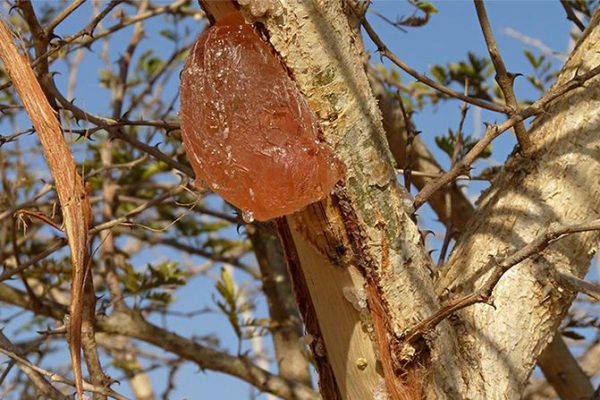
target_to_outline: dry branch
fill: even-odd
[[[469,174],[472,164],[494,139],[504,132],[511,128],[516,124],[532,116],[540,114],[544,112],[558,99],[570,92],[581,87],[588,81],[597,76],[600,72],[600,65],[599,65],[580,75],[577,69],[574,76],[566,82],[554,87],[540,99],[530,106],[514,114],[504,122],[497,125],[490,125],[481,140],[467,153],[463,159],[459,162],[450,170],[441,177],[426,185],[415,197],[415,209],[420,208],[437,191],[453,181],[454,179],[462,174]]]
[[[470,104],[492,111],[503,113],[507,113],[511,110],[509,107],[468,96],[453,90],[433,80],[425,75],[418,72],[397,57],[394,53],[390,51],[369,23],[365,18],[362,23],[368,35],[376,46],[381,55],[387,58],[400,68],[412,76],[419,81],[448,96],[462,100]]]
[[[75,163],[63,136],[56,114],[48,102],[40,85],[27,60],[19,52],[14,43],[12,35],[4,23],[0,20],[0,56],[11,79],[38,134],[55,183],[62,210],[65,228],[71,251],[71,257],[73,269],[70,314],[69,343],[78,395],[81,399],[83,394],[80,351],[83,298],[83,288],[88,272],[88,232],[91,215],[91,210],[83,182],[77,171]]]
[[[432,316],[424,320],[406,333],[404,340],[409,342],[426,333],[442,321],[463,308],[479,303],[488,303],[493,306],[493,299],[492,294],[499,281],[509,270],[528,258],[536,256],[543,256],[542,252],[551,244],[557,240],[570,234],[600,230],[600,219],[580,224],[565,226],[553,226],[530,243],[502,260],[490,259],[490,267],[491,273],[483,285],[475,292],[451,301]],[[569,284],[568,288],[598,296],[598,289],[592,284],[583,285],[585,282],[575,277],[570,277],[564,273],[556,272]]]
[[[192,339],[185,338],[170,331],[147,322],[140,313],[130,310],[116,312],[107,317],[96,318],[96,331],[114,335],[123,335],[149,343],[177,355],[183,359],[195,363],[199,368],[222,372],[239,378],[263,391],[271,393],[286,399],[309,400],[316,400],[321,397],[308,386],[297,382],[282,378],[256,366],[252,361],[243,356],[233,356],[224,352],[215,350],[203,345]],[[31,310],[33,305],[27,300],[27,293],[0,282],[0,301],[26,309]],[[40,308],[35,312],[59,321],[63,319],[67,311],[65,307],[51,300],[43,299]]]
[[[46,374],[41,373],[35,366],[30,363],[14,344],[9,341],[2,331],[0,331],[0,352],[3,353],[15,361],[21,370],[25,373],[41,394],[49,398],[60,400],[67,400],[67,396],[66,396],[56,388],[46,378]]]

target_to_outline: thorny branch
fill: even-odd
[[[600,65],[587,72],[577,75],[565,84],[550,91],[530,106],[524,109],[514,109],[511,105],[503,106],[470,97],[454,91],[436,82],[414,70],[398,58],[395,54],[390,51],[366,19],[363,19],[362,23],[368,35],[378,48],[381,55],[387,58],[399,67],[420,81],[437,90],[447,95],[486,109],[507,114],[509,118],[503,123],[489,126],[483,138],[449,171],[439,178],[425,186],[415,197],[414,208],[416,210],[426,203],[433,193],[450,183],[459,176],[464,174],[469,175],[471,165],[495,138],[509,129],[514,127],[530,117],[542,113],[550,103],[570,91],[580,87],[587,81],[600,73]],[[495,42],[490,31],[486,38],[493,46]],[[510,85],[512,91],[512,80],[504,68],[506,75],[503,79],[507,78],[511,80]],[[496,58],[496,62],[500,65],[501,59]],[[486,26],[487,15],[482,26]],[[486,27],[489,28],[489,20]],[[478,0],[475,4],[480,4]],[[509,90],[507,85],[505,90]]]
[[[578,28],[582,33],[585,30],[585,26],[577,16],[572,6],[569,2],[568,0],[560,0],[560,2],[564,9],[566,14],[567,14],[567,19],[573,22]]]
[[[233,357],[223,353],[203,352],[194,340],[184,339],[165,330],[158,331],[133,310],[125,309],[124,313],[118,312],[100,319],[101,331],[133,337],[161,346],[164,341],[175,340],[169,349],[178,356],[191,360],[201,367],[231,373],[262,389],[281,396],[291,396],[297,398],[317,398],[308,386],[294,386],[292,380],[277,380],[278,377],[256,367],[243,357]],[[105,38],[126,27],[156,15],[175,13],[198,16],[198,11],[187,8],[187,2],[181,0],[165,6],[149,5],[145,10],[132,1],[112,1],[101,12],[102,18],[96,17],[87,27],[63,40],[52,36],[55,28],[84,3],[80,0],[75,0],[43,28],[41,37],[50,48],[36,58],[33,65],[50,64],[58,58],[54,58],[61,49],[68,54],[75,50],[90,46],[99,39]],[[120,138],[145,154],[150,154],[193,178],[191,170],[168,155],[128,134],[123,128],[134,126],[145,126],[169,132],[180,128],[176,121],[165,121],[158,117],[153,120],[132,120],[125,117],[136,106],[142,103],[160,77],[177,65],[178,58],[185,50],[185,46],[176,51],[146,85],[144,90],[137,92],[129,101],[129,110],[124,113],[113,112],[112,118],[95,115],[75,106],[60,93],[53,82],[44,83],[44,89],[50,91],[63,109],[71,112],[75,119],[82,119],[95,125],[92,129],[70,131],[88,137],[103,130],[109,132],[111,138]],[[157,205],[166,205],[168,199],[181,192],[161,195],[156,203],[141,197],[135,197],[126,190],[124,195],[118,197],[118,202],[145,206],[128,213],[123,217],[109,217],[107,222],[90,229],[90,235],[113,229],[120,225],[132,228],[140,225],[131,223],[131,218],[144,210]],[[139,235],[137,230],[131,236],[143,236],[142,240],[147,243],[171,246],[189,254],[196,254],[213,260],[231,263],[239,262],[239,267],[247,268],[254,278],[258,277],[257,272],[249,266],[240,262],[239,257],[220,256],[206,252],[196,246],[189,246],[176,239],[165,238],[160,235]],[[13,268],[5,270],[0,276],[0,281],[22,272],[64,247],[66,241],[60,238],[51,241],[45,250]],[[431,172],[410,171],[410,166],[401,171],[407,174],[408,181],[413,176],[428,176],[438,181],[449,179],[441,187],[456,179],[476,179],[468,174],[470,164],[466,164],[453,178],[447,178],[452,172],[442,175]],[[557,279],[569,289],[581,291],[598,297],[598,288],[577,278],[557,272]],[[118,4],[132,5],[139,8],[136,16],[118,16],[118,23],[105,30],[101,26],[101,21],[115,9]],[[469,97],[465,93],[462,100],[490,110],[506,113],[511,113],[511,105],[507,102],[506,106]],[[17,301],[10,295],[16,293],[7,285],[0,283],[0,299],[24,307],[32,307],[22,302],[27,300],[27,294],[23,292],[17,294],[22,297]],[[57,303],[50,303],[43,297],[42,311],[60,320],[64,317],[64,307]],[[456,92],[430,79],[428,85],[434,89],[427,89],[432,95],[440,97],[435,90],[447,96],[456,97]],[[194,208],[195,213],[211,215],[229,222],[238,222],[225,213],[199,206]],[[121,168],[136,167],[136,162],[119,164],[108,163],[94,173],[99,174]],[[526,117],[527,109],[518,111],[512,126],[519,126]],[[566,92],[582,85],[584,81],[575,82],[582,77],[576,77],[571,88],[564,87]],[[15,140],[18,136],[13,135],[0,139],[0,145]],[[551,99],[532,112],[529,116],[542,112]],[[33,201],[20,203],[24,208],[36,203],[37,197]],[[426,76],[413,71],[410,75],[427,80]],[[382,46],[382,56],[389,57],[389,50]],[[0,221],[14,213],[0,213]],[[115,230],[114,235],[123,235],[126,229]],[[121,76],[121,84],[127,85],[126,74]],[[210,357],[224,357],[215,363]],[[168,206],[177,205],[177,201],[171,200]],[[494,138],[502,132],[496,131]],[[30,31],[37,31],[33,25]]]
[[[35,383],[43,393],[54,399],[67,399],[68,397],[63,395],[57,389],[52,386],[50,382],[60,383],[75,387],[74,382],[54,372],[46,370],[31,363],[25,358],[17,353],[15,348],[11,346],[4,334],[0,332],[0,352],[14,360],[19,366]],[[83,380],[83,387],[85,390],[111,397],[118,400],[127,400],[127,398],[110,389],[99,387]]]
[[[525,108],[514,114],[501,124],[489,126],[481,140],[453,167],[441,177],[428,184],[415,197],[414,208],[417,209],[427,202],[431,195],[451,182],[459,176],[465,174],[469,174],[470,170],[472,164],[494,139],[507,130],[511,128],[517,123],[523,121],[528,118],[543,112],[553,101],[573,90],[583,86],[585,82],[593,78],[600,73],[600,65],[582,74],[577,75],[568,82],[551,90],[529,107]]]
[[[21,354],[19,350],[5,335],[1,330],[0,332],[0,351],[12,359],[29,378],[39,391],[40,393],[49,398],[60,400],[65,400],[68,398],[56,388],[46,379],[48,375],[40,372],[39,368],[32,364]]]
[[[462,100],[470,104],[472,104],[488,110],[503,113],[510,113],[510,108],[509,107],[490,102],[464,95],[449,88],[416,71],[397,57],[394,53],[390,51],[366,19],[363,19],[362,24],[371,40],[373,41],[382,57],[386,57],[396,65],[419,81],[448,96]]]
[[[485,7],[483,0],[474,0],[474,2],[480,24],[488,49],[492,62],[496,71],[496,80],[504,96],[506,103],[509,108],[508,116],[511,116],[519,111],[519,106],[514,91],[513,86],[516,75],[508,72],[497,45]],[[522,121],[516,123],[513,127],[516,133],[517,138],[522,151],[525,152],[530,148],[530,139],[528,138],[526,129]]]
[[[428,318],[420,322],[404,334],[402,340],[406,343],[410,343],[435,327],[451,315],[464,308],[479,303],[488,303],[493,305],[493,290],[504,274],[512,268],[530,257],[538,255],[554,242],[568,235],[584,232],[600,230],[600,219],[574,225],[554,225],[531,242],[500,261],[490,258],[491,272],[489,277],[476,292],[448,302],[444,307]],[[575,281],[567,275],[563,274],[563,280],[570,283],[570,288],[578,290],[598,296],[600,289],[594,285],[589,283],[583,285],[579,279]]]
[[[179,356],[186,360],[196,363],[200,368],[218,371],[235,376],[253,385],[262,390],[279,396],[283,398],[291,398],[301,400],[316,400],[321,397],[308,386],[276,376],[256,366],[245,356],[234,356],[202,345],[193,340],[185,338],[148,322],[137,312],[131,310],[124,312],[116,312],[109,316],[96,319],[97,331],[109,334],[124,335],[158,346]],[[28,302],[26,293],[0,282],[0,301],[30,310],[32,305]],[[44,298],[39,313],[58,320],[62,320],[67,312],[65,306]]]

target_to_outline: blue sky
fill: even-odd
[[[425,27],[400,32],[372,14],[369,19],[391,50],[415,69],[425,73],[431,65],[463,60],[469,50],[481,56],[487,54],[472,2],[466,1],[432,1],[439,11]],[[499,46],[508,68],[511,72],[531,73],[531,69],[522,51],[527,48],[536,54],[540,53],[537,49],[523,43],[507,33],[508,29],[529,37],[541,39],[546,46],[564,54],[568,53],[570,24],[566,19],[559,1],[492,1],[487,4],[488,12]],[[213,372],[201,372],[195,365],[185,364],[176,377],[177,388],[171,399],[248,399],[249,386],[237,379]],[[98,114],[107,113],[111,92],[97,87],[97,74],[102,67],[100,42],[92,46],[93,54],[87,54],[81,68],[75,96],[79,105]],[[221,338],[221,347],[235,352],[237,342],[232,329],[224,317],[215,312],[190,319],[168,318],[168,328],[184,336],[215,334]],[[448,128],[456,129],[460,117],[459,110],[461,102],[450,101],[422,110],[414,115],[414,120],[423,140],[435,149],[433,137],[446,132]],[[195,278],[176,293],[177,300],[173,308],[179,311],[189,311],[212,305],[211,295],[214,291],[214,279],[218,274],[218,267],[208,276]],[[156,53],[168,54],[174,44],[156,33],[165,26],[162,16],[149,21],[146,25],[147,36],[136,55],[153,48]],[[205,260],[197,258],[185,259],[163,247],[149,248],[140,256],[133,259],[134,265],[142,269],[148,262],[167,257],[200,264]],[[388,1],[375,0],[372,7],[390,18],[411,14],[414,8],[402,0]],[[89,7],[84,7],[61,25],[58,33],[66,36],[86,26],[91,11]],[[494,143],[494,154],[489,163],[496,164],[502,163],[515,144],[511,134],[507,133]],[[484,112],[478,116],[472,107],[465,125],[466,132],[476,134],[482,130],[482,121],[502,120],[502,116]],[[114,62],[128,41],[132,30],[126,29],[112,37],[110,57]],[[189,36],[181,42],[188,43],[202,30],[202,25],[189,19],[178,28],[182,34],[189,29]],[[535,99],[536,93],[524,79],[517,79],[516,86],[517,97]],[[157,393],[161,393],[166,383],[165,371],[159,370],[151,373]],[[442,228],[434,222],[431,211],[424,209],[420,214],[422,224],[440,232]],[[163,94],[168,98],[176,94],[178,81],[175,77]],[[131,394],[126,383],[113,387],[127,396]],[[474,198],[484,186],[476,184],[467,192]],[[61,89],[66,87],[66,73],[56,78]],[[439,151],[435,153],[442,165],[448,165],[447,157]],[[265,316],[265,306],[259,302],[256,316]],[[240,272],[235,272],[241,286],[248,279]],[[52,69],[65,72],[65,64],[58,63]],[[52,359],[64,363],[67,359],[65,354]],[[29,121],[19,120],[20,127],[29,127]],[[4,133],[10,128],[5,124],[0,126]],[[403,74],[403,79],[409,83],[413,79]],[[39,10],[43,1],[36,1],[35,5]],[[366,39],[367,48],[374,50],[370,42]],[[44,175],[44,168],[40,166],[40,173]],[[431,242],[429,246],[436,247],[436,242]],[[2,318],[8,313],[0,311]],[[267,339],[265,345],[270,346]]]

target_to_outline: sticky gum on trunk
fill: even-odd
[[[181,76],[181,115],[184,146],[190,162],[197,176],[196,186],[206,186],[243,211],[246,219],[266,220],[295,212],[329,194],[336,182],[342,178],[344,168],[336,159],[331,148],[320,140],[318,120],[305,99],[269,45],[262,40],[250,24],[246,24],[240,14],[235,11],[222,18],[199,37],[191,50]]]

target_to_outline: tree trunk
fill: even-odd
[[[272,44],[289,68],[298,85],[321,120],[325,140],[334,147],[338,157],[347,167],[345,185],[338,188],[332,197],[289,217],[281,224],[287,256],[295,262],[291,267],[297,295],[311,337],[316,360],[321,372],[321,389],[325,398],[370,399],[378,389],[382,375],[391,398],[417,398],[423,390],[435,392],[439,396],[455,393],[462,380],[451,334],[447,324],[440,325],[435,334],[415,346],[405,346],[399,339],[407,329],[439,308],[429,273],[430,262],[417,227],[405,210],[413,203],[405,191],[398,185],[376,102],[372,94],[354,37],[340,1],[316,2],[290,1],[284,3],[282,13],[274,18],[262,18]],[[367,302],[369,311],[360,308],[363,295]],[[446,367],[425,372],[432,364]],[[427,379],[436,383],[426,388],[422,383]]]
[[[566,94],[548,107],[545,113],[533,122],[529,132],[533,148],[529,156],[523,157],[515,153],[480,201],[480,207],[468,224],[436,286],[438,293],[454,296],[473,292],[486,278],[495,257],[501,259],[505,253],[521,247],[531,241],[553,223],[571,224],[594,219],[600,215],[600,125],[600,79],[596,76],[581,88]],[[501,279],[494,292],[494,306],[476,305],[463,310],[455,325],[463,353],[470,359],[462,366],[469,385],[465,397],[480,398],[484,392],[487,398],[519,398],[539,354],[553,338],[556,329],[574,298],[574,294],[562,287],[554,271],[567,272],[583,278],[597,248],[600,237],[597,231],[572,235],[555,243],[540,255],[520,263]],[[560,85],[600,64],[600,14],[596,12],[584,36],[561,72],[556,85]]]
[[[384,387],[391,399],[430,398],[519,398],[539,354],[551,340],[574,295],[562,287],[553,271],[569,272],[583,277],[600,235],[586,232],[558,241],[539,256],[521,263],[503,277],[494,292],[494,306],[476,305],[463,310],[450,322],[443,322],[414,344],[403,341],[406,331],[441,308],[439,300],[471,293],[484,281],[495,259],[532,241],[552,222],[573,223],[597,219],[599,207],[600,116],[596,112],[600,88],[598,77],[555,101],[532,125],[530,132],[532,147],[526,158],[515,153],[482,199],[480,208],[466,225],[448,264],[434,283],[429,272],[431,264],[417,227],[410,217],[412,200],[397,182],[377,104],[370,89],[354,33],[345,15],[342,0],[316,1],[289,0],[282,4],[281,13],[260,18],[268,37],[320,119],[324,137],[347,168],[345,183],[338,186],[332,196],[278,222],[299,306],[304,318],[320,376],[321,392],[326,399],[370,399]],[[598,13],[558,79],[557,86],[600,64]],[[251,21],[257,20],[242,6],[242,13]]]

